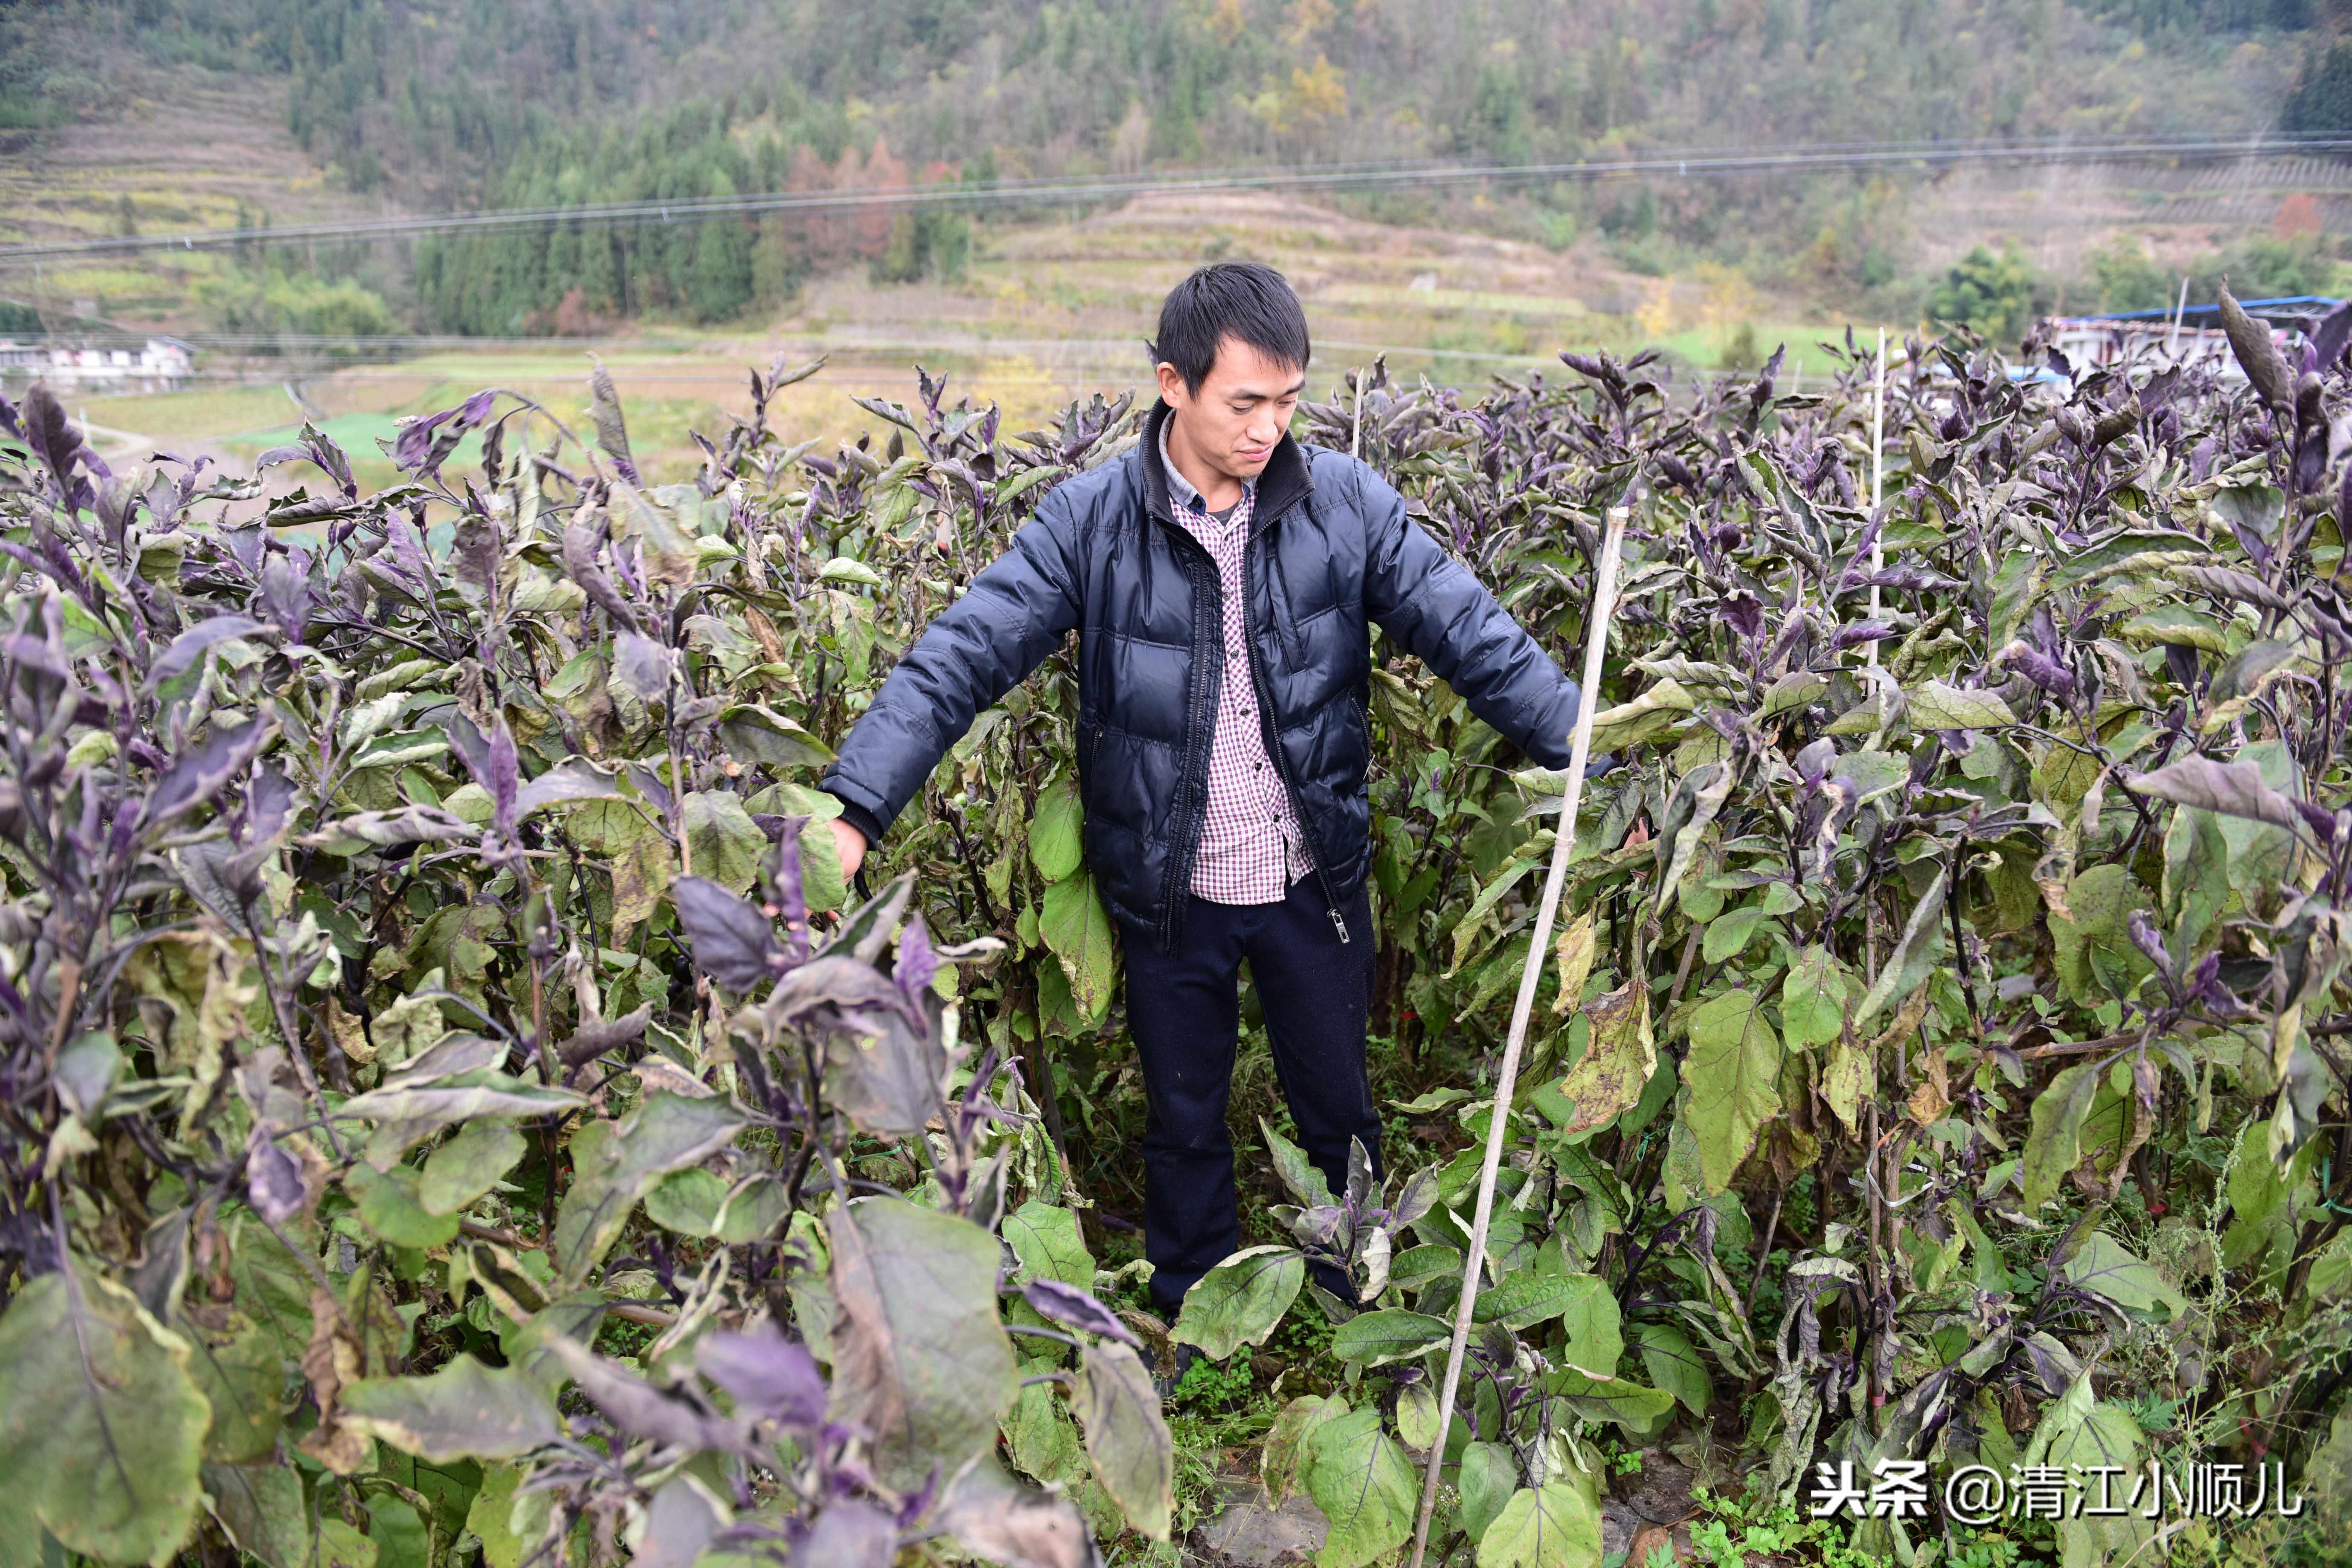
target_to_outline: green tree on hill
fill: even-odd
[[[1979,244],[1948,269],[1929,291],[1928,312],[1936,320],[1964,325],[1995,341],[2012,341],[2021,336],[2036,310],[2039,283],[2021,250],[2012,241],[1998,255]]]

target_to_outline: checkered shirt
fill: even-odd
[[[1275,903],[1286,899],[1288,886],[1312,869],[1300,830],[1277,770],[1265,751],[1249,654],[1244,600],[1244,559],[1255,507],[1255,485],[1246,486],[1242,501],[1222,521],[1206,509],[1204,500],[1168,460],[1164,425],[1160,449],[1176,518],[1206,549],[1217,565],[1222,588],[1223,673],[1210,762],[1207,805],[1191,889],[1193,895],[1216,903],[1243,905]]]

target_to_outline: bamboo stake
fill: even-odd
[[[1613,616],[1615,587],[1629,510],[1620,506],[1610,510],[1599,563],[1583,668],[1583,681],[1561,813],[1547,879],[1515,1005],[1492,1110],[1475,1209],[1470,1244],[1440,1400],[1440,1427],[1428,1456],[1410,1567],[1422,1567],[1480,1279],[1504,1134],[1536,991],[1546,956],[1573,845],[1609,628]]]
[[[1362,375],[1361,368],[1351,371],[1352,396],[1353,406],[1351,417],[1351,459],[1360,459]]]
[[[1885,335],[1883,326],[1878,331],[1873,402],[1872,507],[1874,519],[1882,503],[1885,374]],[[1884,570],[1883,528],[1873,536],[1872,564],[1874,578]],[[1875,622],[1881,611],[1881,586],[1874,580],[1870,595],[1869,617]],[[1874,668],[1880,665],[1879,641],[1874,639],[1870,645],[1869,664]]]

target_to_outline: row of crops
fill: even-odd
[[[1574,833],[1566,900],[1516,1100],[1431,1551],[1486,1568],[1583,1568],[1602,1560],[1601,1501],[1641,1451],[1695,1444],[1760,1508],[1798,1498],[1818,1464],[2267,1469],[2309,1506],[1955,1522],[1935,1512],[1808,1526],[1813,1561],[2116,1563],[2339,1550],[2352,1487],[2352,993],[2342,521],[2352,495],[2342,317],[2292,363],[2254,330],[2238,333],[2249,379],[2100,371],[2053,398],[1971,342],[1912,343],[1885,378],[1885,505],[1869,504],[1873,375],[1848,342],[1827,391],[1675,378],[1658,362],[1567,355],[1565,374],[1467,393],[1368,374],[1301,416],[1305,437],[1361,452],[1565,664],[1580,642],[1606,509],[1633,512],[1595,745],[1618,760],[1564,825],[1560,794],[1408,657],[1375,646],[1376,1076],[1391,1109],[1389,1173],[1331,1190],[1269,1119],[1248,1130],[1253,1246],[1202,1281],[1173,1324],[1145,1310],[1130,1164],[1141,1094],[1122,1045],[1118,943],[1083,862],[1066,656],[981,716],[856,887],[836,863],[817,776],[900,652],[1063,478],[1127,450],[1140,411],[1097,398],[1017,435],[925,374],[908,404],[867,402],[887,440],[788,447],[765,423],[780,365],[684,484],[648,484],[601,371],[589,429],[499,391],[404,427],[397,485],[368,495],[316,431],[261,458],[275,488],[168,458],[111,472],[40,388],[0,423],[0,1563],[257,1561],[269,1568],[767,1562],[882,1567],[902,1553],[1054,1568],[1171,1552],[1234,1463],[1328,1519],[1321,1568],[1394,1561],[1411,1536],[1493,1104],[1491,1073],[1556,834]],[[1179,1341],[1216,1358],[1215,1407],[1153,1389]],[[1310,1264],[1349,1270],[1364,1310],[1318,1289]]]

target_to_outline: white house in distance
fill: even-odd
[[[2243,381],[2245,376],[2219,325],[2219,305],[2206,305],[2050,320],[2049,345],[2062,353],[2077,373],[2125,363],[2156,372],[2176,365],[2209,368],[2226,380]],[[2326,297],[2299,296],[2241,301],[2249,316],[2270,325],[2274,341],[2284,353],[2342,301]]]
[[[193,374],[193,348],[178,339],[151,336],[141,348],[68,346],[52,343],[26,343],[0,337],[0,377],[44,378],[53,383],[143,392],[173,390]]]

